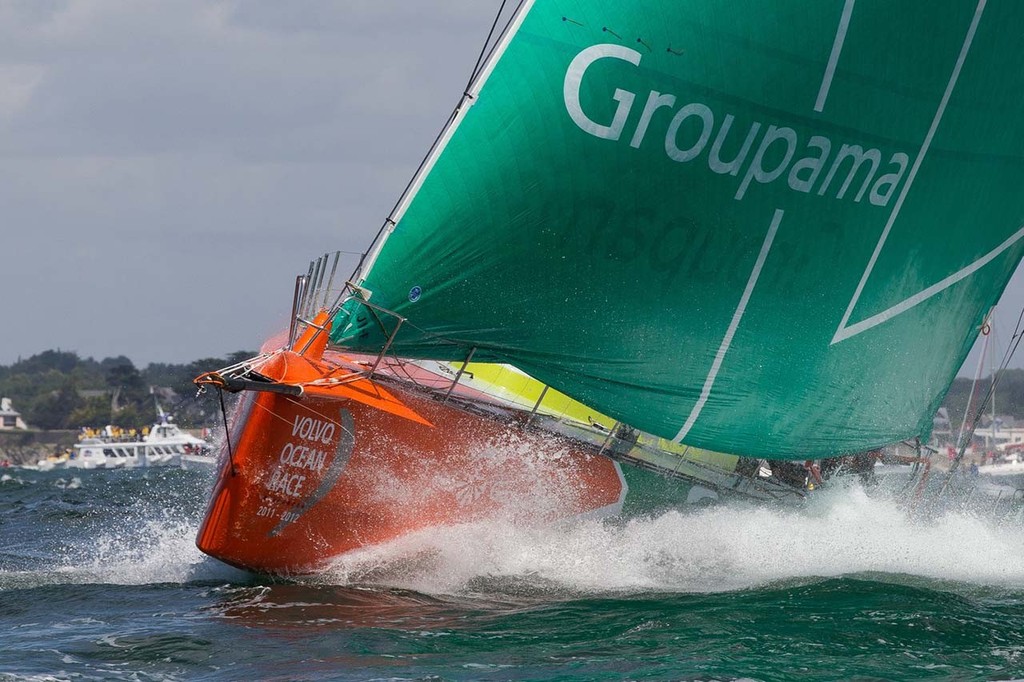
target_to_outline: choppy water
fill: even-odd
[[[183,470],[43,472],[0,469],[0,680],[154,680],[623,680],[997,680],[1024,679],[1024,527],[987,516],[951,513],[920,521],[895,502],[871,498],[857,487],[826,492],[800,510],[769,510],[737,505],[604,523],[591,521],[538,530],[495,522],[426,532],[345,560],[315,582],[277,583],[238,572],[200,554],[192,545],[211,474]],[[1012,489],[1024,480],[999,480]]]

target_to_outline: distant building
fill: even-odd
[[[974,433],[974,440],[976,445],[988,451],[996,450],[1001,451],[1024,449],[1024,424],[1019,420],[1009,415],[998,415],[993,419],[985,414],[981,419]]]
[[[22,419],[20,413],[14,410],[11,399],[5,397],[0,400],[0,430],[10,431],[13,430],[23,430],[27,429],[27,425]]]
[[[939,443],[946,443],[952,440],[952,434],[951,423],[947,408],[940,407],[933,419],[933,425],[932,434],[933,440]]]
[[[77,389],[77,394],[84,399],[88,399],[100,397],[105,398],[109,397],[112,392],[108,389]]]

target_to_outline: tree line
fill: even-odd
[[[997,380],[994,394],[995,412],[998,417],[1012,417],[1019,420],[1024,418],[1024,369],[1010,369],[997,372],[978,381],[971,399],[973,379],[967,378],[956,378],[944,398],[943,406],[947,408],[953,429],[958,429],[964,417],[970,399],[971,408],[967,418],[969,425],[981,407],[983,413],[982,424],[989,424],[992,407],[992,402],[981,404],[990,390],[994,376]]]
[[[76,352],[57,350],[46,350],[8,366],[0,365],[0,396],[10,398],[15,408],[30,427],[40,429],[74,429],[110,425],[140,429],[157,421],[157,406],[173,415],[178,424],[195,428],[214,425],[220,420],[219,403],[195,398],[196,390],[191,380],[200,373],[233,364],[256,354],[251,351],[237,351],[223,358],[204,358],[186,364],[152,363],[140,369],[126,356],[109,357],[99,360],[79,357]]]
[[[221,358],[202,358],[186,364],[152,363],[139,370],[125,355],[98,360],[79,357],[74,351],[46,350],[8,366],[0,365],[0,396],[11,398],[15,407],[31,427],[42,429],[74,429],[112,424],[124,428],[140,428],[153,423],[157,416],[157,403],[183,426],[198,427],[218,425],[220,419],[219,402],[195,398],[196,390],[191,380],[203,372],[233,364],[256,354],[251,351],[238,351]],[[1013,369],[1000,372],[996,397],[996,410],[999,415],[1024,419],[1024,369]],[[948,411],[953,429],[959,429],[971,391],[972,379],[956,378],[942,403]],[[972,404],[971,420],[977,411],[979,403],[991,384],[992,376],[979,381]]]

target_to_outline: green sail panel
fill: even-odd
[[[407,317],[390,349],[399,356],[455,360],[476,348],[474,360],[511,363],[570,396],[646,432],[714,450],[752,456],[799,458],[858,451],[929,432],[934,412],[1024,252],[1024,69],[1019,69],[1019,38],[1006,27],[1024,26],[1024,4],[1014,0],[945,3],[940,11],[927,0],[806,2],[536,0],[527,6],[409,197],[362,280],[374,304]],[[332,343],[359,351],[378,352],[396,323],[352,301],[335,319]]]

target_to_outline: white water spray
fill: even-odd
[[[712,592],[747,588],[783,580],[870,573],[919,576],[930,579],[989,586],[1024,587],[1024,526],[1004,525],[977,516],[951,513],[919,521],[894,501],[870,497],[858,485],[823,492],[802,509],[778,509],[736,504],[664,513],[656,517],[619,521],[582,521],[544,528],[526,527],[502,520],[431,529],[339,559],[328,579],[341,584],[368,582],[433,594],[456,594],[478,591],[481,585],[522,584],[574,593],[606,593],[628,591]]]

